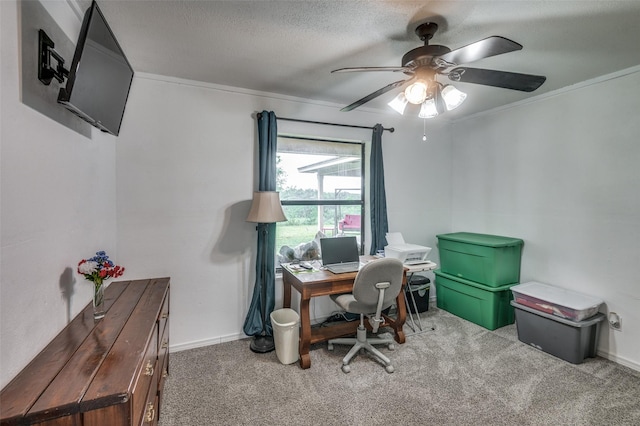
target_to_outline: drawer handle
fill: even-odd
[[[148,403],[148,404],[145,417],[145,422],[150,423],[152,423],[154,421],[155,417],[155,409],[153,403]]]
[[[153,376],[154,372],[154,367],[151,361],[150,359],[145,367],[145,372],[144,374],[148,376]]]
[[[164,340],[162,344],[161,345],[161,349],[166,349],[168,346],[168,340]]]
[[[162,377],[165,378],[168,376],[168,370],[165,368],[163,371]]]

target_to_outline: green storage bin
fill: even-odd
[[[510,284],[498,287],[490,287],[444,273],[440,270],[435,270],[436,295],[437,307],[488,329],[493,330],[514,323],[515,319],[514,310],[510,303],[513,297],[510,288],[518,283]]]
[[[522,247],[524,243],[522,239],[492,235],[462,232],[437,235],[440,261],[440,268],[442,272],[492,287],[496,287],[519,282]]]

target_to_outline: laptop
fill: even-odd
[[[357,272],[360,266],[359,253],[355,236],[349,236],[347,237],[321,238],[320,241],[323,266],[328,270],[334,273]]]

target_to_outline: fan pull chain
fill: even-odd
[[[426,132],[426,118],[422,119],[424,120],[423,132],[423,136],[422,138],[423,142],[425,142],[427,141]]]

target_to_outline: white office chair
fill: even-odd
[[[340,338],[328,340],[328,349],[333,350],[333,344],[350,344],[354,345],[343,359],[342,371],[346,373],[350,372],[349,362],[361,349],[369,352],[378,358],[383,362],[388,373],[392,373],[394,369],[390,360],[372,345],[382,344],[387,345],[389,349],[394,350],[394,341],[392,336],[384,338],[379,337],[367,338],[367,330],[364,325],[364,317],[368,315],[373,333],[377,333],[380,324],[384,322],[381,312],[392,305],[401,290],[403,277],[403,264],[399,259],[384,258],[369,262],[361,267],[355,279],[352,293],[336,295],[331,295],[332,300],[345,311],[352,313],[360,314],[360,321],[356,338]]]

